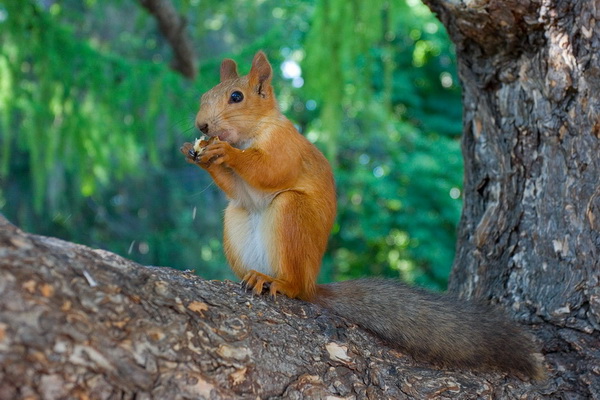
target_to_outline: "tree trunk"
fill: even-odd
[[[276,398],[309,399],[506,398],[529,398],[549,393],[550,386],[538,386],[499,374],[441,370],[414,360],[387,346],[375,337],[314,305],[280,296],[275,301],[266,296],[255,297],[235,283],[208,281],[187,273],[166,268],[141,266],[111,253],[47,237],[25,234],[10,224],[0,214],[0,399],[238,399]]]
[[[597,0],[489,1],[458,2],[427,0],[429,6],[438,13],[457,49],[459,74],[463,88],[464,120],[463,150],[465,163],[464,206],[458,234],[457,252],[449,287],[466,297],[490,298],[511,306],[514,313],[526,321],[546,323],[545,351],[556,369],[566,369],[565,376],[582,396],[600,398],[600,355],[597,350],[600,345],[600,69],[600,4]]]

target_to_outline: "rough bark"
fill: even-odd
[[[545,351],[557,362],[556,368],[576,371],[573,383],[579,396],[600,398],[600,358],[598,350],[600,340],[600,2],[554,0],[532,1],[448,1],[426,0],[444,24],[456,46],[460,79],[463,87],[464,121],[463,151],[465,164],[464,207],[458,235],[457,252],[449,287],[464,296],[490,298],[509,305],[524,320],[546,323]]]
[[[138,0],[140,4],[152,14],[157,21],[160,30],[170,44],[173,51],[174,58],[171,64],[171,68],[179,72],[185,77],[189,79],[194,79],[197,73],[197,68],[196,57],[193,44],[190,38],[186,35],[185,28],[187,23],[185,17],[179,14],[169,0]]]
[[[480,398],[534,398],[552,393],[557,389],[553,383],[535,385],[499,374],[441,370],[415,361],[380,342],[377,338],[311,304],[285,298],[254,297],[233,282],[206,281],[197,276],[167,268],[141,266],[111,253],[51,238],[23,233],[0,216],[0,399],[62,399],[66,398],[95,399],[223,399],[252,398],[331,399]]]

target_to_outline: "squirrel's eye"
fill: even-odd
[[[242,92],[238,91],[234,91],[230,96],[230,103],[238,103],[242,101],[244,97]]]

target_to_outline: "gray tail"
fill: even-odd
[[[516,323],[511,321],[499,310],[491,306],[460,300],[449,295],[438,294],[411,287],[394,280],[372,279],[363,279],[318,286],[316,303],[372,332],[418,359],[450,367],[481,369],[492,368],[538,380],[544,378],[545,372],[541,357],[533,341]]]

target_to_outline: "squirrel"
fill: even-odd
[[[321,285],[316,282],[336,213],[336,193],[332,169],[324,155],[298,131],[279,109],[271,82],[273,74],[272,68],[264,53],[260,51],[254,56],[250,72],[244,76],[238,75],[236,62],[225,58],[220,67],[220,83],[203,95],[195,121],[197,128],[211,138],[199,153],[192,143],[185,143],[180,149],[187,161],[205,169],[229,199],[224,218],[224,251],[231,268],[247,287],[260,295],[266,287],[271,295],[281,294],[317,304],[372,332],[418,359],[448,367],[501,370],[520,376],[538,380],[543,379],[545,375],[542,359],[529,335],[492,306],[460,300],[449,295],[432,293],[391,280],[377,279],[364,279]]]

